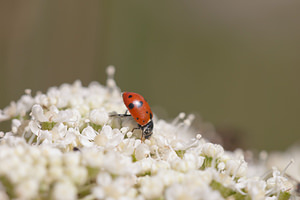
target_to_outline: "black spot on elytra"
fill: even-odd
[[[132,98],[132,95],[129,95],[128,98]]]
[[[142,107],[143,105],[143,101],[139,101],[138,108]]]
[[[148,111],[146,111],[146,114],[148,114]]]
[[[150,113],[150,119],[152,119],[152,113]]]
[[[146,120],[143,120],[143,124],[145,121]]]
[[[138,116],[136,119],[137,120],[139,120]]]
[[[132,103],[131,102],[128,106],[129,109],[133,109],[134,108],[134,104]]]

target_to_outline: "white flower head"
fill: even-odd
[[[27,90],[21,98],[0,111],[0,121],[11,120],[11,128],[8,132],[0,131],[0,199],[42,199],[46,197],[52,199],[86,199],[131,200],[164,199],[168,200],[177,199],[231,199],[235,196],[241,196],[254,199],[276,199],[282,192],[288,196],[291,192],[291,181],[285,174],[274,168],[272,176],[264,177],[247,177],[248,165],[244,158],[244,151],[238,150],[231,152],[225,151],[221,145],[208,142],[199,134],[200,130],[206,129],[201,122],[198,129],[193,129],[191,125],[195,117],[193,114],[180,113],[171,123],[153,116],[154,127],[153,134],[149,140],[141,141],[142,130],[134,129],[140,127],[132,116],[123,116],[114,114],[124,114],[126,107],[123,102],[121,92],[114,79],[115,69],[112,65],[107,70],[108,78],[105,86],[95,82],[90,83],[86,88],[79,80],[71,84],[63,84],[58,87],[52,87],[44,94],[38,91],[35,96],[31,96],[31,91]],[[272,160],[266,155],[261,168],[266,169],[265,163]]]

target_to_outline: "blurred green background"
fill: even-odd
[[[198,113],[204,121],[211,122],[219,133],[235,147],[272,150],[277,149],[282,150],[299,141],[300,85],[299,75],[300,71],[300,1],[267,0],[263,1],[254,0],[248,1],[132,1],[0,1],[0,108],[4,108],[10,101],[19,99],[26,88],[31,88],[34,92],[40,90],[45,92],[48,87],[80,79],[85,86],[90,82],[96,80],[104,84],[106,79],[105,68],[109,65],[116,65],[116,81],[122,90],[138,92],[145,96],[160,118],[172,119],[180,112]]]

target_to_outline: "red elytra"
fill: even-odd
[[[128,110],[137,123],[142,126],[146,125],[152,118],[153,115],[149,105],[145,99],[140,95],[136,93],[130,92],[124,92],[122,95],[124,104],[125,104],[128,109]]]
[[[151,137],[153,128],[153,122],[152,120],[153,114],[148,103],[147,102],[142,96],[136,93],[130,92],[124,92],[123,94],[122,92],[123,101],[124,103],[131,115],[138,124],[140,130],[141,128],[143,133],[142,137],[146,138],[147,139]]]

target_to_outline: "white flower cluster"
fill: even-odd
[[[103,86],[97,83],[92,83],[87,87],[83,87],[79,81],[71,85],[67,84],[50,88],[46,94],[39,93],[33,97],[28,89],[18,102],[13,102],[7,107],[0,111],[0,121],[11,120],[11,130],[7,132],[0,132],[0,200],[16,199],[20,200],[39,199],[87,200],[91,199],[127,200],[136,199],[140,200],[149,199],[171,200],[202,199],[218,200],[223,199],[252,199],[285,200],[289,199],[291,188],[287,187],[288,179],[274,169],[273,175],[266,179],[258,176],[247,177],[247,165],[241,153],[235,152],[227,152],[219,145],[206,142],[199,134],[194,137],[190,125],[193,119],[193,115],[186,116],[182,113],[171,123],[154,118],[154,126],[153,135],[149,140],[141,141],[141,130],[131,131],[137,125],[132,117],[110,117],[109,113],[124,113],[126,109],[122,101],[120,90],[115,83],[113,77],[115,69],[109,66],[107,86]]]

